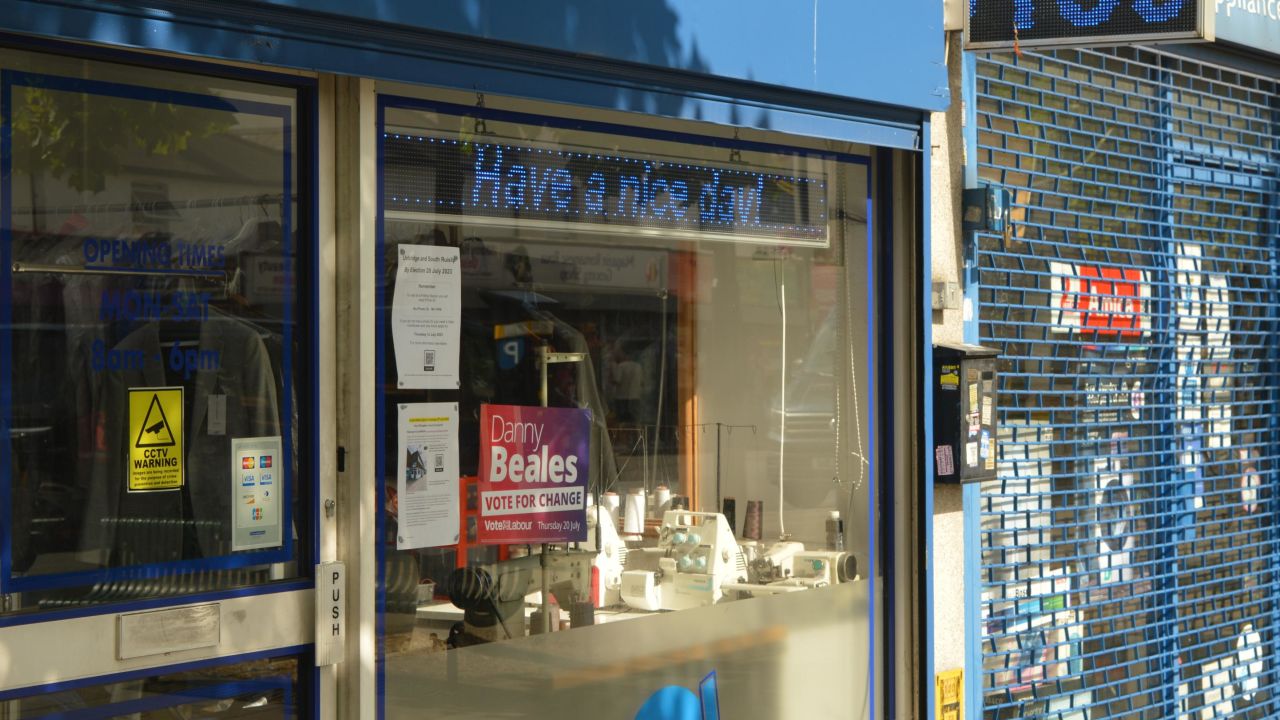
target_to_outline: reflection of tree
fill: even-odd
[[[681,18],[667,0],[634,0],[622,3],[593,0],[556,0],[540,2],[510,3],[488,1],[452,0],[456,10],[450,11],[446,2],[436,2],[444,29],[458,28],[476,35],[571,51],[577,54],[597,56],[705,74],[711,69],[696,45],[685,46],[678,31]],[[601,84],[581,87],[580,102],[599,106],[677,116],[685,100],[677,94],[657,93],[644,89]],[[467,10],[477,5],[481,12],[474,14]],[[461,17],[452,20],[452,12]]]
[[[79,191],[99,192],[104,189],[107,177],[119,173],[123,157],[133,150],[154,156],[176,156],[187,150],[191,141],[224,132],[236,123],[231,113],[166,103],[49,90],[38,87],[25,87],[15,107],[12,123],[14,148],[29,147],[33,153],[32,164]]]

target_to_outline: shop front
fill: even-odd
[[[1216,3],[1216,43],[986,52],[973,58],[974,172],[981,182],[1007,190],[1012,200],[1007,234],[979,234],[976,245],[978,311],[971,329],[983,344],[1001,350],[998,479],[983,483],[967,519],[974,580],[968,605],[972,624],[971,714],[991,718],[1269,717],[1275,714],[1277,607],[1273,573],[1277,535],[1275,469],[1280,453],[1276,408],[1276,154],[1280,25],[1261,3]]]
[[[506,16],[483,4],[410,12],[245,2],[226,7],[19,3],[0,51],[0,472],[3,506],[0,716],[411,717],[901,717],[927,708],[928,628],[917,624],[927,537],[916,530],[930,499],[916,478],[918,368],[927,359],[921,275],[928,185],[919,149],[939,97],[929,60],[943,45],[922,33],[893,81],[847,75],[864,51],[822,44],[851,11],[735,19],[733,30],[713,29],[705,6],[625,7],[613,18],[570,3]],[[770,25],[777,43],[811,55],[797,66],[755,59],[728,36],[764,38]],[[864,23],[892,25],[904,10],[866,10]]]

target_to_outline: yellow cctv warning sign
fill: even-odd
[[[164,388],[130,388],[129,393],[129,424],[128,491],[133,492],[168,490],[181,488],[183,484],[183,387]]]

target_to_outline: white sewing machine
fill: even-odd
[[[626,570],[622,574],[621,598],[630,607],[645,610],[677,610],[714,604],[722,598],[724,584],[747,579],[746,561],[723,514],[672,510],[664,514],[657,547],[629,551],[628,564],[651,566],[646,568]]]

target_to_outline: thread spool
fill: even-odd
[[[612,491],[606,491],[601,497],[601,504],[607,509],[613,512],[616,517],[620,504],[620,499],[617,493]]]
[[[843,525],[843,521],[838,510],[832,510],[829,513],[826,523],[826,549],[832,551],[844,551]]]
[[[619,528],[620,512],[620,499],[617,493],[612,491],[607,491],[601,495],[600,501],[602,507],[609,511],[609,516],[613,519],[615,530]]]
[[[669,488],[660,484],[655,489],[655,505],[656,517],[661,518],[665,515],[665,512],[671,509],[672,494]]]
[[[591,602],[587,602],[580,601],[572,604],[570,608],[570,628],[586,627],[594,624],[594,612],[595,608]]]
[[[643,489],[627,495],[623,521],[623,533],[629,535],[642,535],[644,530],[644,524],[646,512],[645,497]]]
[[[757,500],[748,500],[747,505],[743,529],[743,537],[752,540],[761,540],[763,535],[762,529],[763,525],[763,501]]]
[[[729,528],[731,532],[736,535],[736,499],[733,497],[724,497],[722,503],[722,513],[725,517]]]
[[[543,619],[543,613],[541,609],[536,609],[529,615],[529,635],[536,635],[545,633]]]

